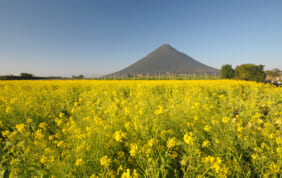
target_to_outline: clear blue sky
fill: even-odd
[[[0,0],[0,75],[7,74],[18,74],[22,72],[28,72],[38,75],[53,75],[70,76],[74,74],[81,74],[88,75],[113,72],[137,61],[162,44],[167,43],[201,62],[219,69],[224,64],[230,64],[234,66],[245,63],[264,64],[267,69],[278,68],[282,69],[282,0],[276,0],[169,0],[61,0]]]

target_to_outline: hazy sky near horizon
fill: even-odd
[[[282,69],[282,0],[276,0],[163,0],[51,0],[0,0],[0,75],[11,74],[18,74],[22,72],[28,72],[42,76],[54,75],[67,76],[82,74],[90,76],[117,71],[135,62],[163,44],[167,44],[203,63],[218,68],[225,64],[231,64],[235,67],[243,63],[264,64],[267,69],[278,68]]]

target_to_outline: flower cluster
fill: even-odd
[[[3,174],[8,177],[113,177],[256,177],[281,177],[282,157],[282,88],[254,82],[222,80],[206,81],[100,81],[97,80],[68,81],[0,81],[0,178]]]

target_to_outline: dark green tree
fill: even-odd
[[[80,74],[79,76],[78,74],[78,79],[84,79],[84,75]]]
[[[73,75],[72,76],[73,79],[84,79],[84,75],[81,74],[77,76]]]
[[[34,75],[29,73],[21,73],[20,76],[22,79],[30,79],[34,77]]]
[[[235,72],[233,68],[232,69],[232,65],[226,64],[227,65],[223,65],[221,69],[221,74],[222,78],[226,78],[229,79],[234,78],[235,74]]]
[[[261,82],[265,80],[266,75],[264,71],[264,66],[262,65],[247,64],[243,64],[241,65],[236,67],[235,70],[235,78],[237,79],[250,81],[254,81]]]

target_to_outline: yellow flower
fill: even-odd
[[[194,126],[194,123],[192,122],[187,122],[187,127],[188,127],[190,128]]]
[[[28,124],[32,122],[32,119],[28,118],[26,121],[27,125]]]
[[[222,120],[223,123],[228,123],[230,120],[231,119],[227,117],[223,117]]]
[[[58,147],[62,147],[64,143],[63,141],[59,141],[57,144]]]
[[[188,132],[190,133],[186,133],[184,136],[184,142],[188,144],[193,144],[193,143],[195,139],[193,136],[192,132]]]
[[[94,174],[93,174],[89,177],[92,178],[100,178]]]
[[[10,165],[13,166],[16,164],[16,159],[12,158],[11,162],[10,160]]]
[[[153,147],[154,143],[157,142],[155,138],[153,138],[148,141],[148,146]]]
[[[125,172],[124,171],[121,177],[122,178],[131,178],[130,173],[130,169],[126,169],[128,170]]]
[[[6,109],[6,113],[10,113],[14,110],[10,107],[7,107]]]
[[[2,133],[3,137],[8,137],[9,133],[10,133],[9,130],[4,131],[0,132]]]
[[[108,156],[105,156],[100,159],[100,163],[102,166],[109,167],[111,162],[111,160],[112,159],[108,158]]]
[[[60,118],[62,118],[66,115],[65,114],[61,112],[59,115]]]
[[[118,132],[117,130],[114,134],[114,137],[116,141],[121,142],[122,142],[122,140],[126,135],[126,133],[125,133],[120,130]]]
[[[43,155],[40,160],[40,164],[41,163],[45,165],[47,162],[47,157]]]
[[[21,133],[23,132],[25,125],[23,123],[21,124],[16,125],[16,129]]]
[[[276,151],[278,154],[282,154],[282,147],[278,147],[276,150]]]
[[[14,137],[14,135],[15,137],[18,132],[16,130],[14,131],[10,134],[8,136],[9,139],[13,139]]]
[[[252,159],[256,160],[258,157],[258,155],[257,154],[253,154],[251,155]]]
[[[173,148],[176,144],[176,138],[174,137],[170,138],[167,140],[167,147],[169,148]]]
[[[132,175],[133,178],[138,178],[138,174],[136,170],[137,169],[134,169]]]
[[[83,159],[80,158],[76,160],[75,165],[78,167],[83,165],[84,163]]]
[[[35,134],[35,138],[39,140],[41,140],[45,138],[45,135],[43,134],[41,130],[37,130]]]
[[[239,126],[237,129],[238,132],[241,132],[243,128],[244,127]]]
[[[197,115],[193,117],[193,118],[196,122],[199,118]]]
[[[49,147],[48,146],[45,150],[46,155],[47,154],[50,154],[52,151],[53,150]]]
[[[268,136],[272,139],[276,136],[274,135],[276,134],[272,133]]]
[[[130,154],[132,157],[136,156],[138,149],[138,145],[134,143],[130,145]]]
[[[276,137],[276,142],[278,145],[282,145],[282,137],[280,136],[278,137]]]
[[[203,148],[206,148],[210,146],[210,142],[207,140],[205,140],[202,145]]]
[[[121,177],[122,178],[138,178],[138,174],[135,168],[133,171],[131,176],[130,171],[130,169],[127,169],[125,173],[124,171]]]
[[[57,126],[60,127],[63,123],[63,119],[57,119],[56,122],[57,122]]]
[[[53,135],[51,135],[48,137],[49,141],[54,140],[55,136]]]
[[[213,163],[215,160],[216,159],[212,156],[208,156],[206,160],[208,163]]]
[[[210,131],[211,127],[208,125],[207,124],[204,128],[205,131],[208,132]]]
[[[117,171],[117,175],[119,175],[122,170],[123,172],[123,168],[122,165],[120,165]]]
[[[227,177],[225,176],[228,172],[228,169],[224,163],[223,165],[221,158],[217,157],[216,159],[212,164],[211,168],[218,174],[220,174],[220,177]]]
[[[158,106],[158,108],[159,109],[155,110],[154,114],[157,115],[159,115],[165,113],[166,111],[163,106]]]
[[[279,173],[280,169],[280,167],[274,163],[272,162],[269,167],[269,168],[271,171],[272,172]]]
[[[125,127],[127,131],[128,130],[130,129],[130,122],[126,122],[128,123],[125,123]]]
[[[19,175],[20,169],[18,168],[14,168],[11,170],[11,174],[10,172],[9,177],[17,177]]]
[[[39,128],[46,130],[45,129],[47,128],[48,124],[46,122],[42,122],[39,124]]]

